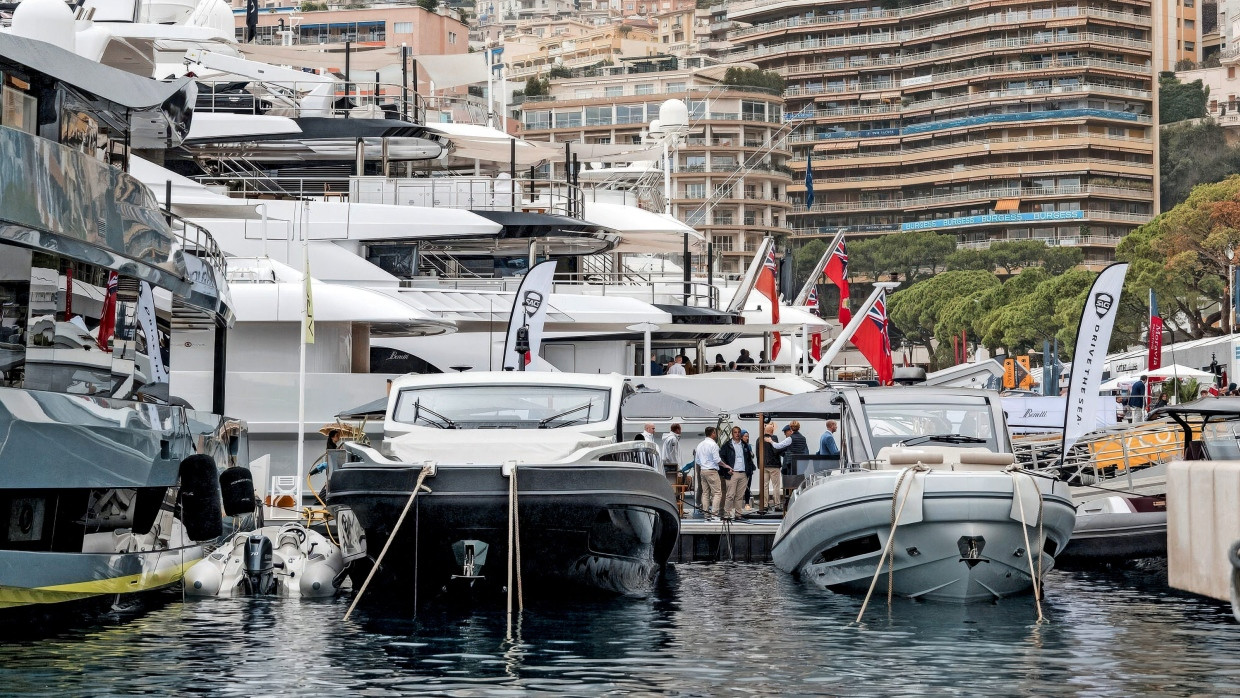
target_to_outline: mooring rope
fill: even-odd
[[[908,472],[924,472],[930,470],[920,463],[904,468],[897,480],[892,496],[892,521],[886,546],[878,562],[868,590],[857,618],[855,622],[860,623],[876,586],[877,580],[881,573],[884,561],[889,560],[888,573],[889,580],[888,591],[888,604],[892,602],[893,587],[894,537],[898,522],[908,497],[912,490],[915,477],[909,481],[909,485],[900,501],[897,509],[896,500]]]
[[[1021,470],[1011,465],[1009,472],[1012,477],[1013,489],[1013,496],[1017,501],[1020,514],[1022,532],[1024,539],[1033,586],[1035,602],[1038,616],[1038,623],[1043,622],[1044,618],[1041,606],[1041,591],[1040,587],[1041,567],[1041,542],[1038,552],[1038,568],[1035,572],[1033,557],[1034,552],[1030,544],[1025,512],[1019,486]],[[1034,487],[1039,496],[1039,506],[1037,518],[1039,541],[1043,541],[1042,534],[1043,502],[1041,492],[1034,481]]]
[[[518,613],[523,612],[523,585],[521,572],[519,522],[519,505],[517,474],[517,465],[514,461],[508,463],[503,469],[509,480],[508,550],[507,589],[507,637],[512,638],[513,602],[515,586]]]
[[[378,570],[392,543],[395,539],[410,509],[418,495],[422,491],[431,492],[430,487],[424,487],[423,483],[427,476],[433,472],[434,468],[428,463],[421,468],[414,488],[392,531],[357,595],[349,607],[344,617],[347,621],[358,604]]]

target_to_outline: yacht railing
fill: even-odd
[[[290,198],[347,201],[358,203],[406,205],[473,210],[537,212],[581,218],[585,199],[582,188],[564,180],[522,177],[516,179],[466,176],[399,178],[377,176],[270,176],[241,168],[231,173],[213,177],[201,177],[196,180],[205,185],[226,187],[229,197],[252,198],[274,195]]]
[[[228,270],[226,258],[213,237],[207,229],[172,213],[161,209],[168,221],[170,230],[174,240],[185,253],[199,258],[215,271],[217,279],[222,280],[227,278]]]
[[[582,273],[557,273],[553,280],[552,292],[588,296],[633,298],[654,304],[685,305],[692,307],[716,309],[720,307],[719,289],[715,286],[692,280],[686,304],[684,279],[641,279],[624,272],[603,273]],[[419,276],[402,280],[401,286],[407,288],[433,288],[445,290],[517,292],[524,277],[488,277],[472,273],[466,276]],[[438,253],[426,250],[422,255],[423,262]],[[451,273],[449,265],[442,265],[442,270]],[[769,364],[774,371],[781,367],[776,364]]]
[[[425,123],[427,104],[422,96],[401,85],[378,82],[335,82],[319,80],[296,81],[222,80],[197,80],[199,88],[195,112],[245,114],[291,117],[322,117],[388,119],[401,119],[417,123]]]
[[[1179,425],[1165,419],[1141,424],[1122,424],[1091,432],[1078,441],[1061,461],[1060,454],[1061,435],[1057,433],[1012,435],[1013,449],[1020,464],[1029,469],[1055,469],[1069,482],[1088,484],[1109,481],[1126,484],[1128,490],[1134,490],[1133,472],[1181,458],[1184,450],[1183,431]]]

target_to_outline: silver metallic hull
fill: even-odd
[[[963,603],[990,601],[1030,590],[1033,584],[1028,547],[1033,547],[1035,572],[1041,555],[1041,574],[1054,567],[1054,554],[1064,547],[1072,533],[1075,515],[1064,483],[1001,472],[933,472],[917,474],[911,490],[907,474],[895,506],[909,493],[894,534],[893,593],[905,597]],[[797,573],[819,585],[836,591],[866,593],[891,532],[893,494],[900,470],[832,474],[799,493],[790,504],[771,553],[775,564],[785,571]],[[874,593],[885,594],[889,583],[885,564]],[[1042,495],[1042,536],[1037,525],[1039,507],[1035,484]],[[1019,477],[1020,500],[1013,498],[1013,483]],[[1025,528],[1019,510],[1023,501]]]

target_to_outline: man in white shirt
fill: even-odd
[[[700,503],[707,521],[717,520],[722,507],[723,494],[720,475],[720,451],[715,439],[717,431],[715,427],[708,427],[705,431],[705,437],[695,449],[695,461],[701,472],[698,487],[700,491]]]
[[[668,368],[667,373],[669,375],[687,375],[685,367],[683,363],[683,355],[677,355],[674,360],[674,363]]]
[[[642,439],[651,444],[655,444],[655,440],[654,436],[655,432],[655,425],[652,423],[645,423],[643,430],[639,435]]]

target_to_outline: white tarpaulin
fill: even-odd
[[[1082,435],[1093,430],[1098,405],[1101,400],[1099,393],[1106,358],[1128,264],[1118,263],[1106,267],[1096,279],[1087,297],[1078,329],[1067,398],[1061,454],[1065,454]]]
[[[433,55],[415,56],[420,71],[427,74],[437,90],[460,86],[488,82],[487,66],[484,52],[450,55]]]

